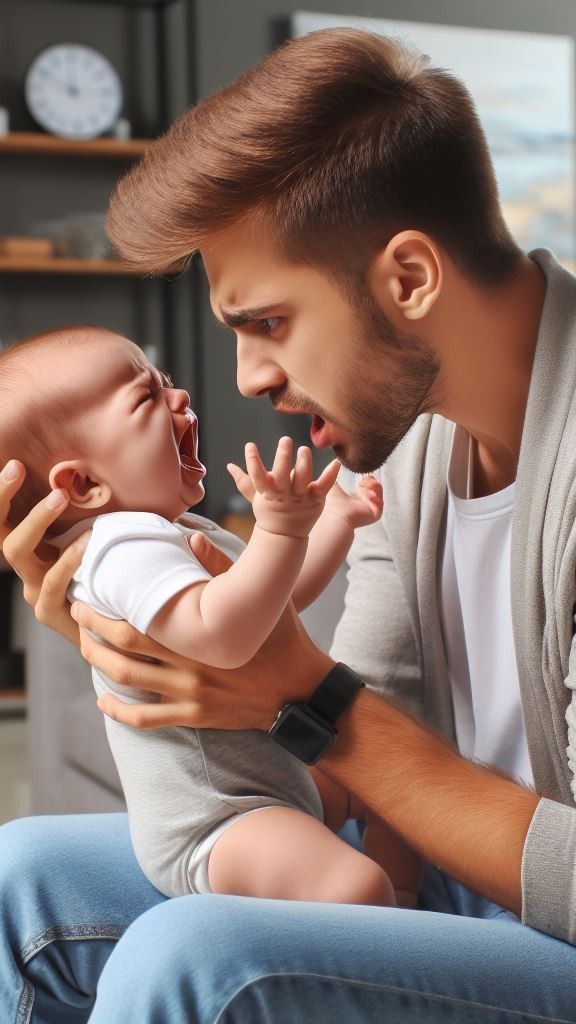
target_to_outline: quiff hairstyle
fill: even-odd
[[[76,358],[79,346],[94,343],[94,334],[111,334],[103,329],[79,326],[53,330],[24,339],[0,350],[0,468],[11,459],[17,459],[26,466],[26,478],[12,501],[9,518],[11,525],[17,525],[39,501],[49,493],[49,471],[56,462],[74,457],[89,449],[89,437],[84,430],[83,418],[88,409],[76,390],[50,375],[50,353],[57,348],[70,350],[71,358]]]
[[[372,258],[399,230],[418,229],[442,245],[463,273],[479,285],[498,285],[513,273],[521,255],[502,217],[492,162],[473,102],[463,83],[399,41],[351,28],[318,31],[285,43],[229,85],[184,113],[119,183],[110,203],[108,233],[120,256],[147,274],[181,271],[207,239],[247,219],[263,225],[289,260],[314,265],[353,285],[362,282]]]

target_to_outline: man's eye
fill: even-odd
[[[270,335],[277,331],[283,321],[283,317],[270,317],[262,319],[258,322],[263,332]]]

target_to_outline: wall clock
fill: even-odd
[[[116,71],[106,57],[93,48],[81,44],[64,43],[51,46],[39,53],[31,63],[26,76],[24,89],[27,106],[35,121],[48,132],[61,137],[80,140],[94,138],[112,129],[121,110],[123,97],[121,81]]]

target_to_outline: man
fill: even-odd
[[[313,443],[333,449],[354,472],[381,469],[386,505],[383,521],[366,530],[353,550],[346,608],[330,658],[317,649],[289,613],[252,664],[234,673],[210,672],[186,663],[120,624],[75,607],[87,660],[114,678],[162,694],[164,700],[136,709],[110,699],[105,712],[135,728],[175,726],[270,729],[281,709],[273,735],[299,757],[314,758],[389,825],[429,863],[417,911],[256,901],[210,896],[164,902],[137,876],[122,819],[14,823],[3,830],[4,891],[17,865],[27,882],[5,900],[6,1020],[26,1021],[34,998],[38,1021],[85,1020],[104,961],[91,1023],[315,1021],[576,1020],[570,984],[576,962],[576,814],[572,797],[575,726],[571,654],[574,599],[574,319],[576,283],[547,253],[521,254],[503,222],[488,151],[470,99],[463,85],[389,39],[336,29],[294,40],[183,117],[122,182],[111,205],[110,232],[121,253],[148,272],[181,268],[196,249],[203,256],[216,318],[237,332],[239,388],[247,396],[268,395],[277,409],[311,412]],[[76,639],[63,595],[79,554],[73,545],[48,572],[33,552],[65,503],[56,493],[5,539],[4,548],[41,620]],[[3,520],[24,472],[12,465],[0,486]],[[226,566],[196,538],[194,551],[214,573]],[[144,671],[133,653],[158,659]],[[102,635],[114,648],[96,643],[85,630]]]

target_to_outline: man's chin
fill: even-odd
[[[333,450],[336,456],[345,468],[357,474],[370,474],[375,472],[382,467],[394,449],[389,446],[382,446],[382,449],[377,452],[374,450],[369,452],[360,450],[352,445],[335,445]]]

